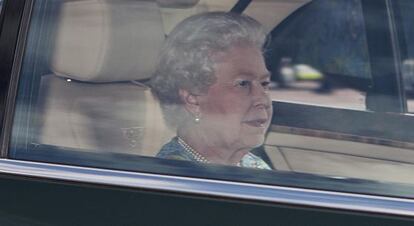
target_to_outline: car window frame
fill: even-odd
[[[2,74],[0,85],[1,83],[0,94],[0,142],[1,146],[0,154],[0,158],[7,158],[8,148],[8,144],[10,139],[13,115],[17,92],[17,87],[19,74],[23,52],[23,48],[28,27],[29,19],[33,2],[31,0],[13,1],[5,0],[1,14],[0,53],[0,59],[2,59],[0,65],[0,74]]]

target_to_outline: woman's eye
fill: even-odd
[[[250,87],[251,83],[251,81],[246,80],[242,80],[237,82],[237,86],[242,87]]]
[[[264,81],[261,83],[262,87],[265,87],[263,88],[268,89],[270,85],[270,81]]]

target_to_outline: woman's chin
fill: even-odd
[[[250,134],[250,135],[244,138],[243,141],[243,142],[245,146],[250,148],[251,149],[261,146],[264,142],[265,138],[264,134]]]

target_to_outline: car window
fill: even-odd
[[[360,1],[285,1],[263,2],[254,2],[246,13],[253,15],[266,15],[270,18],[265,21],[274,21],[274,25],[268,25],[271,31],[271,45],[269,49],[268,66],[272,73],[272,79],[274,83],[274,90],[271,97],[275,100],[351,109],[366,110],[365,99],[368,88],[371,84],[371,75],[363,15]],[[281,20],[277,18],[278,12],[272,12],[274,4],[283,9],[288,8],[302,7]]]
[[[380,112],[367,106],[379,62],[371,61],[376,57],[371,50],[377,44],[369,42],[366,18],[372,3],[364,5],[363,1],[334,0],[294,1],[253,1],[243,13],[253,18],[232,14],[212,13],[207,21],[204,16],[206,12],[231,10],[237,1],[88,1],[38,1],[34,2],[20,71],[17,97],[9,153],[10,158],[72,165],[248,182],[395,196],[413,197],[412,187],[414,164],[412,129],[406,129],[414,122],[403,114]],[[230,34],[231,29],[216,30],[224,25],[217,18],[225,20],[230,24],[240,19],[239,35],[254,34],[229,47],[215,39],[204,40],[212,32]],[[217,77],[205,77],[201,80],[192,80],[195,69]],[[389,29],[386,14],[384,19],[377,22]],[[381,58],[387,63],[394,63],[388,55]],[[214,46],[214,51],[207,50],[207,40]],[[384,49],[392,49],[391,43],[385,42]],[[372,100],[382,105],[383,97]],[[210,20],[214,26],[203,29]],[[383,83],[385,87],[394,87],[392,83]],[[209,147],[203,155],[198,150]],[[180,22],[191,17],[187,25]],[[224,152],[225,147],[235,152]],[[196,49],[190,55],[188,48]],[[265,27],[258,26],[256,19]]]

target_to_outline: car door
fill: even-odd
[[[410,1],[383,0],[340,1],[248,1],[157,1],[35,0],[15,1],[5,0],[1,14],[0,52],[1,90],[0,96],[1,136],[0,185],[1,194],[0,223],[4,225],[412,225],[414,213],[412,167],[413,161],[412,117],[407,109],[406,86],[399,66],[409,57],[410,29],[414,28],[408,21]],[[264,145],[255,152],[274,167],[273,171],[155,158],[156,150],[173,135],[162,123],[159,107],[146,86],[147,74],[155,63],[158,48],[173,26],[186,17],[200,12],[231,9],[251,16],[266,26],[272,35],[266,60],[272,73],[281,73],[281,66],[291,70],[292,80],[270,91],[275,109],[270,130]],[[350,99],[350,105],[343,104],[343,97]]]

